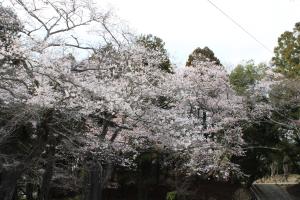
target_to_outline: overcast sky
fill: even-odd
[[[189,54],[197,47],[202,47],[207,46],[213,50],[218,58],[227,66],[234,65],[244,60],[253,59],[258,62],[271,60],[272,54],[265,49],[220,12],[206,0],[103,0],[99,2],[114,8],[115,14],[124,20],[138,33],[146,34],[150,33],[163,39],[170,54],[172,61],[178,64],[184,64]],[[296,22],[300,21],[300,0],[210,0],[215,4],[253,35],[269,49],[272,51],[277,42],[278,36],[286,30],[292,30]]]

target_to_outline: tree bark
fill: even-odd
[[[33,184],[30,182],[26,184],[26,200],[34,200],[33,195]]]
[[[38,200],[48,200],[49,198],[50,183],[53,175],[53,171],[55,160],[55,139],[54,135],[50,133],[50,128],[48,124],[52,119],[53,114],[53,110],[49,110],[45,115],[45,119],[41,125],[41,126],[44,131],[44,135],[45,145],[46,145],[48,141],[49,144],[49,148],[47,154],[48,159],[45,167],[45,171],[43,175],[42,185],[39,192],[38,196]]]
[[[87,184],[87,186],[84,192],[84,200],[102,200],[102,191],[103,187],[102,178],[103,180],[102,173],[102,167],[100,163],[94,162],[93,162],[89,168],[88,171],[87,177],[85,177],[85,184]]]
[[[55,138],[52,138],[50,144],[48,160],[46,164],[45,171],[43,175],[43,179],[42,184],[38,198],[38,200],[49,200],[49,193],[51,185],[51,180],[52,180],[55,163]]]
[[[13,200],[17,191],[16,189],[18,180],[24,172],[27,169],[32,165],[33,161],[33,159],[39,156],[40,156],[43,151],[48,138],[49,132],[48,123],[52,118],[52,116],[53,110],[50,110],[44,114],[44,120],[41,126],[42,131],[41,131],[38,143],[24,159],[14,166],[7,169],[3,168],[3,163],[0,163],[1,165],[0,180],[0,199],[3,200]]]
[[[203,113],[203,127],[205,131],[207,128],[207,114],[204,110]]]
[[[3,170],[1,174],[0,197],[1,200],[12,200],[14,197],[16,191],[17,181],[20,173],[19,173],[15,170]]]

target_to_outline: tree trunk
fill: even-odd
[[[17,172],[18,171],[12,170],[7,170],[9,171],[3,170],[1,174],[0,197],[1,200],[13,200],[16,191],[17,181],[19,176]]]
[[[138,171],[138,183],[137,188],[138,196],[138,200],[147,200],[147,190],[145,180],[146,176],[145,175],[143,161],[142,157],[139,158]]]
[[[11,199],[15,200],[19,200],[18,193],[18,191],[17,184],[14,191],[13,198]]]
[[[203,112],[203,128],[206,129],[207,129],[207,114],[204,110]]]
[[[55,163],[55,138],[52,134],[51,137],[49,145],[50,145],[48,153],[48,160],[45,167],[45,171],[43,175],[43,179],[42,184],[38,198],[38,200],[49,200],[49,193],[51,185],[51,180],[53,176],[54,169]]]
[[[33,184],[30,182],[26,184],[26,200],[34,200],[33,195]]]
[[[160,171],[161,173],[160,166],[160,153],[157,153],[156,162],[156,167],[155,165],[156,171],[156,185],[159,185],[160,183]]]
[[[49,200],[49,193],[51,184],[51,180],[53,175],[54,163],[54,159],[52,159],[47,162],[45,171],[43,175],[43,179],[38,198],[38,200]]]
[[[102,200],[102,191],[103,187],[102,178],[103,180],[102,173],[102,167],[100,163],[98,163],[94,162],[89,168],[88,171],[89,171],[85,178],[85,183],[87,186],[85,187],[84,196],[83,200]]]
[[[21,176],[32,164],[33,159],[40,156],[43,151],[48,138],[49,130],[48,126],[48,122],[52,119],[52,116],[53,110],[51,109],[46,112],[44,116],[44,120],[41,126],[42,130],[39,140],[37,144],[25,158],[20,163],[13,167],[10,167],[13,169],[4,169],[2,162],[1,164],[0,181],[0,200],[13,200],[17,191],[16,192],[17,182],[18,180]]]
[[[89,200],[101,200],[102,190],[102,184],[101,182],[102,178],[101,173],[102,175],[102,170],[96,165],[95,164],[95,168],[91,169],[91,189],[91,196]]]

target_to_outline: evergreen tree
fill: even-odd
[[[300,22],[297,22],[294,27],[293,31],[287,31],[282,34],[278,39],[278,45],[274,50],[275,55],[272,59],[273,63],[276,67],[276,70],[281,73],[290,78],[300,77]]]
[[[173,71],[170,60],[168,56],[167,50],[165,48],[165,44],[162,39],[156,36],[151,35],[153,34],[150,34],[146,35],[142,35],[138,37],[137,42],[138,43],[150,50],[153,50],[161,53],[161,55],[164,59],[163,60],[160,64],[160,68],[165,71],[169,73],[173,73]]]
[[[213,62],[217,65],[222,65],[219,59],[216,57],[215,56],[213,51],[207,47],[205,47],[202,49],[198,47],[190,54],[187,63],[186,61],[186,66],[191,66],[193,62],[193,61],[197,60],[198,61],[209,62]]]
[[[255,82],[262,79],[264,76],[267,69],[268,68],[266,64],[262,63],[256,65],[253,60],[250,60],[245,62],[245,64],[241,64],[237,65],[235,69],[232,71],[229,77],[230,81],[231,84],[237,93],[241,95],[244,95],[246,91],[250,86],[254,86]]]

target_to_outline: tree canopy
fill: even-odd
[[[186,63],[186,66],[190,66],[192,65],[194,61],[211,62],[215,63],[217,65],[221,65],[221,63],[217,57],[215,57],[214,52],[210,49],[207,47],[202,48],[198,47],[190,54]]]
[[[242,64],[237,65],[230,74],[229,78],[231,84],[238,94],[245,94],[246,90],[250,88],[248,87],[254,86],[256,82],[262,79],[265,75],[265,73],[268,68],[266,64],[262,63],[256,65],[253,60],[249,60]]]
[[[285,76],[293,78],[300,77],[300,22],[297,22],[294,27],[293,31],[285,31],[278,39],[278,43],[274,50],[275,55],[272,59],[273,64],[278,72],[279,72],[285,75]]]
[[[283,77],[263,64],[256,65],[253,60],[239,65],[229,75],[209,47],[195,49],[189,57],[185,67],[173,70],[164,42],[158,37],[151,35],[138,36],[133,33],[109,11],[99,10],[91,0],[49,0],[45,1],[19,0],[8,0],[4,2],[12,9],[0,6],[0,70],[0,200],[40,200],[72,198],[86,200],[101,200],[106,189],[135,187],[138,199],[147,199],[147,191],[153,191],[145,187],[161,182],[178,191],[188,188],[185,180],[192,181],[207,180],[227,182],[247,177],[246,173],[254,173],[264,174],[253,166],[244,168],[243,161],[244,155],[250,156],[245,159],[247,163],[253,161],[269,165],[268,159],[280,159],[286,155],[275,156],[274,152],[270,153],[260,151],[248,152],[251,147],[278,149],[285,153],[296,157],[298,151],[291,153],[287,149],[294,149],[295,144],[299,144],[299,131],[300,109],[298,79]]]
[[[242,98],[236,95],[230,86],[227,74],[223,67],[206,59],[193,61],[194,68],[185,68],[175,73],[173,71],[162,40],[152,35],[138,37],[133,34],[126,34],[121,23],[118,27],[111,14],[93,9],[93,3],[88,0],[76,1],[72,0],[44,1],[39,2],[16,0],[7,2],[15,6],[12,12],[5,10],[3,20],[8,16],[11,22],[6,22],[8,32],[3,29],[1,44],[9,40],[9,45],[0,45],[1,59],[6,59],[1,64],[0,81],[0,199],[11,200],[21,196],[30,200],[35,193],[39,200],[46,200],[50,198],[52,188],[62,191],[71,191],[87,200],[97,200],[101,198],[103,188],[107,188],[113,175],[113,171],[120,168],[135,171],[142,166],[140,159],[148,152],[171,154],[170,158],[163,160],[165,166],[177,166],[172,170],[185,176],[191,174],[216,180],[229,180],[233,174],[237,177],[243,175],[238,166],[232,162],[232,156],[242,155],[242,133],[239,123],[245,119]],[[92,35],[99,39],[97,45],[86,42]],[[22,30],[20,25],[14,12],[22,13],[20,21],[25,26]],[[78,50],[87,57],[78,59]],[[78,29],[83,27],[89,31],[82,33]],[[47,12],[54,13],[50,17]]]
[[[152,50],[154,50],[161,53],[161,57],[163,57],[163,61],[160,64],[160,68],[165,71],[169,73],[172,73],[173,71],[171,63],[166,49],[165,48],[165,44],[162,39],[156,36],[151,35],[153,34],[149,34],[147,35],[142,35],[137,38],[137,42],[146,48]]]

